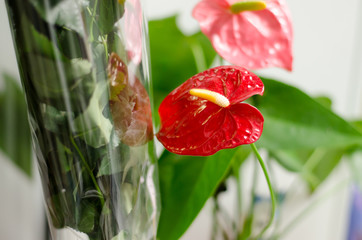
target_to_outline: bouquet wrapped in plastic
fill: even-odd
[[[120,0],[44,0],[10,0],[6,1],[20,73],[27,100],[34,147],[42,181],[49,222],[53,239],[70,239],[66,232],[79,236],[83,239],[105,240],[118,239],[151,239],[155,236],[159,211],[159,200],[157,196],[157,169],[154,156],[152,119],[149,92],[147,39],[139,0],[124,1]]]

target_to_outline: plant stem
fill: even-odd
[[[244,222],[242,230],[240,233],[238,233],[237,239],[240,240],[248,240],[252,232],[252,225],[254,218],[255,203],[256,191],[256,187],[258,179],[257,176],[258,171],[257,167],[257,163],[258,162],[254,161],[254,171],[252,183],[251,194],[251,202],[250,206],[248,210],[248,214]]]
[[[212,236],[211,240],[216,240],[216,238],[218,231],[216,231],[220,228],[218,228],[217,211],[218,211],[217,198],[215,197],[212,199],[214,200],[213,213],[213,223]]]
[[[98,3],[98,0],[95,0],[95,2],[93,7],[93,11],[92,13],[91,9],[87,8],[89,12],[92,17],[92,20],[90,24],[90,35],[89,33],[90,38],[90,40],[89,38],[90,42],[93,42],[94,41],[93,30],[93,26],[95,22],[96,11]]]
[[[242,209],[242,186],[240,177],[240,173],[239,172],[235,174],[235,176],[237,183],[237,214],[236,223],[236,227],[237,235],[240,227],[241,227]]]
[[[196,68],[198,72],[202,72],[206,70],[207,69],[207,65],[204,53],[202,47],[197,43],[191,43],[190,46],[195,60]]]
[[[262,237],[262,236],[271,225],[274,219],[276,208],[276,199],[271,182],[269,175],[267,171],[266,166],[257,149],[254,143],[250,144],[250,145],[253,151],[257,158],[262,169],[269,188],[270,196],[272,203],[271,215],[269,221],[262,231],[257,235],[256,239],[258,239]]]

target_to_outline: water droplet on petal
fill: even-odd
[[[270,50],[269,48],[269,53],[270,55],[274,55],[276,53],[275,49],[271,48]]]

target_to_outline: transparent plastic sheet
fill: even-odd
[[[153,136],[148,71],[147,34],[139,0],[7,0],[6,3],[23,86],[26,94],[33,140],[33,146],[37,156],[39,169],[42,181],[49,223],[53,239],[81,239],[100,240],[155,239],[159,209],[157,166],[154,156]]]

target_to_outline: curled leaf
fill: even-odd
[[[127,67],[117,54],[112,53],[110,57],[108,69],[108,74],[110,81],[110,109],[117,135],[124,144],[131,146],[138,146],[144,144],[153,138],[151,107],[149,97],[147,92],[140,80],[133,74],[128,72]]]

